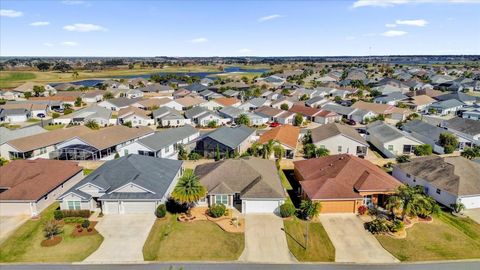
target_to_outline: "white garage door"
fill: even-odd
[[[461,202],[464,204],[466,209],[471,209],[480,208],[480,196],[475,196],[477,197],[463,197],[461,198]]]
[[[155,210],[155,202],[134,201],[130,201],[128,202],[123,202],[123,207],[125,215],[126,214],[145,213],[149,213],[154,214]]]
[[[281,203],[280,201],[261,201],[247,200],[243,200],[243,212],[246,213],[273,213],[278,210],[277,209]]]
[[[115,201],[116,202],[104,202],[105,212],[107,214],[118,214],[119,212],[119,203]]]

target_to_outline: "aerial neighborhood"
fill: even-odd
[[[27,69],[41,77],[3,83],[0,92],[0,262],[86,262],[91,263],[157,261],[230,261],[280,263],[319,262],[389,263],[480,258],[480,69],[478,64],[454,64],[461,60],[441,59],[384,59],[356,58],[339,59],[203,58],[99,59],[95,58],[49,59],[26,58],[2,60],[2,69],[11,74]],[[55,79],[45,79],[44,74],[59,74]],[[115,74],[122,69],[129,71],[132,75]],[[117,257],[117,249],[125,253]]]

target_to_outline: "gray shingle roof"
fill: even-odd
[[[462,106],[465,104],[455,99],[449,99],[447,100],[436,102],[430,105],[430,107],[437,108],[445,109]]]
[[[46,130],[37,125],[32,125],[34,126],[31,126],[19,129],[11,130],[7,128],[3,127],[0,127],[0,145],[1,145],[8,141],[16,139],[33,135],[46,132]]]
[[[450,129],[474,136],[480,134],[480,121],[469,119],[456,117],[451,119],[444,122],[443,123],[444,126]]]
[[[137,98],[131,99],[124,97],[121,97],[117,98],[106,100],[110,103],[116,106],[117,107],[126,107],[141,100],[141,98]]]
[[[417,133],[427,138],[429,138],[437,142],[439,141],[440,134],[445,132],[450,134],[452,133],[444,129],[430,124],[420,120],[414,120],[404,124],[402,127],[403,130],[409,132]],[[413,133],[412,136],[416,136]]]
[[[237,147],[250,136],[255,133],[255,129],[252,129],[242,125],[238,127],[233,128],[229,127],[221,127],[209,133],[206,134],[201,138],[208,137],[218,142],[231,148],[235,148]]]
[[[138,140],[138,144],[139,143],[145,146],[154,151],[158,151],[166,147],[191,136],[199,132],[195,128],[189,125],[186,125],[181,127],[176,128],[172,128],[165,131],[157,132],[153,135]]]
[[[380,142],[384,143],[389,142],[398,138],[405,137],[409,138],[416,141],[416,139],[412,138],[410,135],[403,132],[390,125],[387,124],[381,121],[376,121],[367,125],[367,131],[369,134],[369,136],[372,136],[378,139]]]

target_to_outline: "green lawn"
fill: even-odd
[[[83,173],[85,177],[86,176],[90,174],[90,173],[94,171],[93,169],[83,169]]]
[[[285,175],[285,174],[282,169],[279,169],[279,174],[281,181],[283,187],[288,191],[288,190],[292,190],[293,189],[290,183]]]
[[[182,223],[177,221],[175,216],[172,215],[163,220],[157,220],[154,224],[147,239],[143,248],[144,259],[148,261],[216,261],[236,260],[241,254],[244,248],[244,235],[236,233],[228,233],[212,222],[208,221],[196,221],[192,223]]]
[[[376,236],[379,241],[385,249],[402,261],[450,260],[480,258],[480,225],[468,218],[457,218],[448,213],[442,213],[439,218],[434,218],[434,222],[429,224],[423,223],[416,224],[411,228],[407,230],[407,237],[404,239],[394,239],[388,236]]]
[[[4,87],[3,85],[13,82],[19,81],[23,81],[32,80],[36,78],[35,74],[30,72],[1,72],[0,75],[0,86]]]
[[[335,249],[321,223],[315,222],[309,222],[309,236],[307,248],[305,250],[305,245],[306,221],[295,218],[291,220],[285,220],[284,224],[288,246],[293,255],[300,261],[314,261],[333,262],[335,259]]]
[[[66,125],[60,124],[62,125],[45,125],[43,128],[49,131],[60,129],[61,129]]]
[[[75,237],[70,234],[75,229],[73,224],[68,224],[64,226],[64,232],[60,235],[64,238],[60,244],[50,247],[43,247],[39,244],[44,240],[43,231],[43,224],[48,220],[53,219],[53,211],[58,207],[58,203],[55,203],[42,212],[40,220],[29,220],[10,236],[0,247],[0,262],[71,262],[82,261],[97,249],[103,241],[103,237],[99,234],[88,236]]]

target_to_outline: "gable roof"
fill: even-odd
[[[300,128],[290,125],[282,125],[269,130],[261,135],[259,139],[259,143],[263,144],[267,143],[271,140],[277,141],[294,149],[296,149],[300,132]]]
[[[227,106],[231,106],[235,104],[240,103],[240,100],[237,100],[239,99],[232,97],[233,98],[222,97],[214,99],[214,101],[221,105],[225,107]]]
[[[328,138],[336,136],[341,134],[346,137],[356,141],[367,146],[369,145],[365,140],[354,128],[336,123],[329,123],[313,129],[311,129],[311,133],[313,144],[324,140]]]
[[[256,132],[256,130],[249,128],[243,125],[233,128],[224,126],[202,136],[202,139],[208,137],[220,143],[233,149],[239,146],[245,140]]]
[[[118,97],[120,98],[116,98],[105,100],[105,101],[117,107],[126,107],[141,100],[141,98],[135,98],[131,99],[124,97]]]
[[[419,143],[421,142],[412,137],[407,133],[403,132],[392,126],[383,122],[379,120],[369,124],[366,126],[369,136],[377,138],[380,142],[384,143],[392,141],[396,139],[404,137],[417,142]]]
[[[44,159],[36,159],[34,160],[15,160],[10,162],[6,165],[0,167],[0,187],[8,189],[0,193],[0,201],[5,200],[19,200],[36,201],[40,199],[75,175],[82,171],[82,167],[79,167],[76,162]]]
[[[123,118],[133,114],[139,116],[144,117],[142,118],[150,119],[149,113],[151,112],[135,107],[131,106],[128,106],[128,107],[120,109],[118,113],[118,118]]]
[[[253,157],[239,159],[229,159],[220,161],[213,163],[203,164],[196,167],[195,174],[199,177],[201,182],[207,189],[209,194],[225,194],[240,193],[241,198],[258,198],[281,199],[285,198],[283,189],[274,161]]]
[[[189,125],[185,125],[177,128],[171,128],[165,131],[157,132],[154,134],[138,140],[138,144],[139,143],[154,151],[158,151],[166,147],[176,143],[197,133],[199,131],[193,127]]]
[[[295,170],[299,173],[303,180],[300,184],[303,190],[310,199],[324,200],[345,199],[359,199],[363,198],[358,192],[364,191],[383,192],[393,192],[401,183],[381,169],[368,161],[357,157],[346,154],[339,154],[320,158],[297,161],[294,162]]]
[[[255,113],[269,117],[274,117],[279,115],[286,111],[284,111],[280,109],[275,108],[266,106],[261,106],[255,110]]]
[[[289,110],[290,112],[297,113],[301,114],[305,116],[310,116],[312,117],[316,115],[320,112],[320,109],[309,107],[304,106],[302,105],[298,105],[294,104]]]
[[[404,172],[416,177],[420,178],[430,183],[440,189],[455,195],[480,195],[480,189],[480,164],[461,157],[442,157],[431,155],[431,156],[416,158],[409,162],[396,165],[394,169],[399,169]]]
[[[464,133],[470,135],[475,136],[480,134],[480,121],[478,121],[470,119],[457,117],[453,118],[443,122],[443,126],[444,126],[450,129]]]
[[[175,101],[184,107],[189,107],[204,103],[206,102],[205,100],[200,98],[188,96],[185,96],[185,97],[173,100]]]
[[[46,132],[48,131],[46,130],[41,127],[37,125],[33,125],[31,126],[30,126],[18,129],[11,130],[7,128],[3,127],[0,127],[0,145],[1,145],[11,140],[33,135]]]
[[[104,128],[99,130],[86,133],[75,137],[76,137],[94,147],[99,150],[105,149],[122,143],[128,141],[153,133],[152,129],[146,126],[142,126],[131,128],[121,125],[117,125]]]

